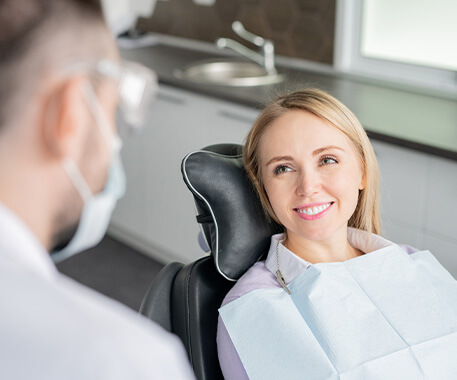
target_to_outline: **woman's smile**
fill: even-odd
[[[335,202],[329,202],[327,203],[316,203],[295,208],[294,210],[298,215],[301,218],[305,220],[314,220],[319,219],[325,216],[331,209],[334,203]]]

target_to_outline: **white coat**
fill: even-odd
[[[182,345],[180,341],[157,325],[124,306],[68,278],[57,271],[49,255],[24,223],[0,203],[0,379],[76,379],[179,379],[186,380],[194,378]]]

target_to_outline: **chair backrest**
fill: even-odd
[[[217,356],[216,336],[218,316],[218,311],[223,299],[235,282],[243,274],[268,251],[271,235],[282,230],[279,226],[266,217],[259,199],[244,170],[241,153],[242,146],[233,144],[222,144],[212,146],[190,153],[184,158],[181,169],[185,183],[194,196],[198,214],[197,219],[201,226],[211,254],[185,266],[178,263],[170,263],[157,275],[143,301],[140,312],[181,337],[198,380],[214,380],[223,379]]]
[[[281,227],[268,217],[263,209],[259,198],[244,169],[242,154],[242,146],[235,144],[220,144],[211,146],[189,153],[184,159],[181,167],[184,181],[194,197],[198,214],[196,219],[201,225],[216,266],[221,275],[229,280],[236,281],[257,261],[268,251],[271,235],[282,231]]]

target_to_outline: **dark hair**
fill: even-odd
[[[100,0],[0,0],[0,129],[4,126],[15,113],[24,111],[23,107],[27,106],[29,98],[27,98],[42,76],[43,69],[51,67],[62,53],[59,49],[63,38],[67,39],[67,49],[74,48],[76,56],[78,50],[77,45],[91,42],[82,31],[87,28],[105,26]],[[69,37],[73,37],[73,42]]]

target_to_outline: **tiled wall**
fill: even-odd
[[[140,30],[156,32],[205,41],[213,42],[220,37],[229,37],[242,42],[231,29],[231,23],[236,20],[241,21],[247,30],[274,41],[277,54],[331,64],[333,60],[333,53],[335,10],[335,0],[216,0],[213,6],[196,5],[192,0],[170,0],[157,2],[153,16],[148,19],[140,19],[137,26]]]

